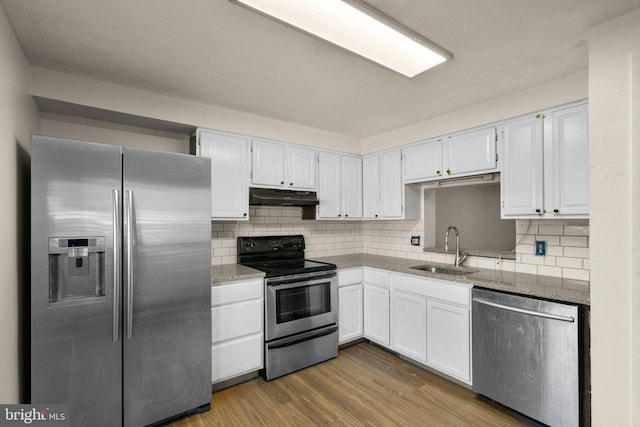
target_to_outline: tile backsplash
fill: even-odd
[[[224,222],[218,221],[212,222],[212,265],[236,263],[237,257],[237,236],[259,236],[304,234],[306,247],[305,252],[306,257],[310,258],[334,255],[344,255],[362,252],[362,221],[329,221],[301,220],[301,208],[291,207],[250,207],[250,220],[245,222],[233,221]]]
[[[405,258],[429,262],[453,263],[454,255],[424,252],[424,224],[422,220],[383,221],[333,221],[301,220],[301,208],[289,207],[251,207],[249,221],[212,222],[212,265],[236,263],[236,237],[241,236],[304,234],[306,243],[306,254],[307,258],[358,253],[365,253]],[[574,279],[589,280],[589,220],[516,220],[516,249],[515,260],[502,260],[480,257],[469,257],[464,266],[504,270]],[[547,256],[535,256],[535,240],[546,240]],[[412,246],[409,241],[414,234],[422,237],[420,246]]]

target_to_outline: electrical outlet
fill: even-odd
[[[546,241],[536,241],[535,244],[535,255],[538,256],[545,256],[546,254]]]
[[[421,236],[419,235],[413,235],[415,236],[411,236],[411,245],[416,246],[420,246],[420,244]]]

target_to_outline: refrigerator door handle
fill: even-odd
[[[119,266],[120,262],[119,253],[120,255],[119,239],[121,227],[120,220],[120,192],[116,189],[112,189],[113,225],[113,301],[113,341],[115,342],[119,341],[120,337],[119,331],[120,327],[120,272]]]
[[[126,254],[127,261],[126,284],[126,290],[127,294],[126,301],[126,320],[125,331],[127,339],[132,339],[132,329],[133,307],[133,265],[132,261],[133,243],[133,192],[129,189],[126,193],[126,230],[127,234],[126,239],[127,243]]]

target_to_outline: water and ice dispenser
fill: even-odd
[[[105,237],[87,237],[57,238],[49,238],[49,306],[97,302],[105,297]]]

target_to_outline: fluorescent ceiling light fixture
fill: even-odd
[[[452,54],[436,45],[360,0],[229,0],[245,7],[323,39],[406,76],[410,78],[436,65],[453,58]]]

